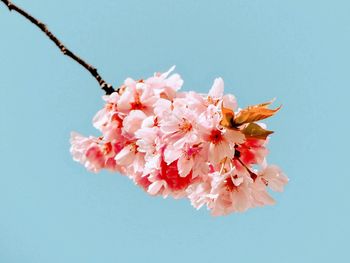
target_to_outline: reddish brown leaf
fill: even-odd
[[[238,113],[234,119],[234,125],[239,126],[246,123],[250,123],[258,121],[273,116],[276,112],[280,110],[281,106],[275,109],[268,109],[268,106],[274,101],[269,101],[271,102],[268,102],[252,106],[246,107],[248,108],[243,109]]]
[[[257,124],[253,123],[249,123],[245,128],[240,131],[247,137],[250,138],[261,139],[265,140],[267,137],[268,136],[274,132],[272,131],[270,131],[263,128]]]
[[[220,123],[223,127],[230,128],[235,128],[233,127],[234,121],[234,114],[233,110],[226,108],[222,105],[222,119]]]

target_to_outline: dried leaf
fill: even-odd
[[[250,138],[261,139],[265,140],[267,137],[268,136],[274,132],[263,128],[257,124],[253,123],[249,123],[245,128],[240,131],[245,135],[245,136]]]
[[[269,101],[259,104],[255,105],[256,106],[266,107],[272,104],[276,99],[274,98]]]
[[[222,105],[222,119],[220,123],[223,127],[230,128],[234,128],[234,111],[230,109],[226,108]]]
[[[280,110],[281,106],[275,109],[268,109],[268,107],[273,101],[273,100],[268,102],[252,106],[247,107],[247,108],[241,110],[234,119],[234,125],[239,126],[246,123],[249,123],[261,120],[273,116],[276,112]]]

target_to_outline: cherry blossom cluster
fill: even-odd
[[[103,135],[99,137],[86,137],[73,132],[71,136],[71,151],[74,160],[83,164],[89,171],[96,172],[105,169],[125,175],[151,195],[171,196],[177,199],[187,197],[193,206],[198,209],[205,205],[214,216],[245,211],[249,208],[274,204],[274,200],[268,192],[268,188],[281,192],[288,179],[277,166],[267,164],[266,159],[268,152],[266,146],[269,136],[272,132],[265,130],[266,125],[254,122],[270,116],[271,109],[267,109],[268,103],[245,109],[238,109],[235,97],[229,94],[224,95],[224,81],[220,78],[216,78],[208,94],[200,94],[192,91],[186,92],[178,92],[184,82],[178,74],[172,74],[173,66],[167,73],[156,73],[150,78],[136,81],[128,77],[118,91],[104,97],[105,105],[93,118],[93,124]]]

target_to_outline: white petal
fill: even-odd
[[[287,176],[286,177],[280,169],[280,168],[274,165],[270,165],[272,166],[269,166],[264,170],[262,175],[268,182],[268,186],[274,191],[282,192],[284,188],[284,184],[285,186],[287,184],[289,180]]]
[[[161,78],[165,78],[164,79],[168,77],[169,74],[173,71],[174,71],[174,70],[176,66],[174,64],[168,71],[161,74]]]
[[[220,162],[221,161],[220,156],[219,150],[216,144],[210,143],[209,148],[209,162],[214,165]]]
[[[157,181],[153,182],[153,183],[149,185],[147,192],[152,195],[156,195],[160,190],[164,183],[162,182],[164,181]]]
[[[193,162],[192,158],[188,159],[182,156],[182,157],[179,158],[177,165],[180,177],[186,177],[190,172],[193,166]]]
[[[228,108],[235,111],[237,107],[237,102],[235,96],[234,96],[230,94],[227,94],[223,96],[223,106],[226,108]]]
[[[134,152],[130,145],[126,146],[125,146],[114,158],[119,165],[127,165],[131,164],[134,158]]]
[[[223,96],[224,88],[224,82],[222,78],[216,78],[208,94],[211,97],[215,99],[219,99]]]
[[[174,148],[168,145],[164,151],[164,159],[167,164],[169,164],[173,162],[181,157],[182,151]]]
[[[239,144],[244,142],[245,141],[245,137],[244,134],[239,131],[232,130],[228,129],[226,129],[226,132],[224,134],[225,139],[229,142]]]

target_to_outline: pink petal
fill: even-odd
[[[236,110],[237,106],[237,102],[235,96],[231,95],[232,94],[228,94],[223,96],[223,106],[226,108],[233,109],[231,110]]]
[[[177,65],[173,65],[168,71],[161,74],[161,78],[165,79],[166,78],[167,78],[170,73],[175,70],[176,66]]]
[[[175,149],[175,148],[171,146],[167,146],[164,151],[164,159],[167,164],[169,164],[180,158],[180,157],[182,154],[182,150],[178,149]]]
[[[143,121],[147,117],[143,111],[137,110],[133,110],[124,118],[123,123],[123,130],[126,132],[130,134],[134,134],[141,126]]]
[[[116,162],[120,165],[130,165],[132,162],[134,158],[135,154],[134,149],[132,145],[128,145],[124,147],[115,157]]]
[[[268,186],[274,191],[281,192],[283,191],[284,187],[288,182],[289,181],[288,177],[283,174],[279,167],[272,165],[271,166],[267,166],[267,168],[263,171],[262,175],[264,179],[268,182]]]
[[[245,138],[244,134],[239,131],[232,130],[228,129],[226,129],[224,136],[227,142],[229,142],[239,144],[244,143],[245,139]]]
[[[193,165],[193,159],[191,158],[188,159],[183,156],[182,155],[179,159],[177,164],[178,168],[179,174],[181,177],[185,177],[189,174],[192,169]]]
[[[149,185],[147,192],[152,195],[156,195],[160,190],[163,187],[164,183],[165,182],[158,180],[160,181],[156,181]]]
[[[219,99],[223,96],[224,88],[224,82],[222,78],[216,78],[208,94],[208,96],[209,96],[215,99]]]

